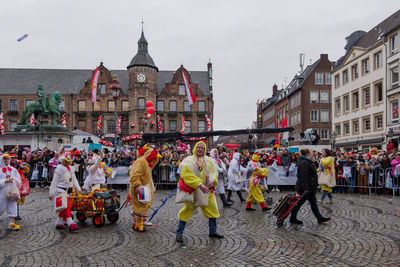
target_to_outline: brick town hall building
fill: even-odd
[[[201,132],[206,130],[206,121],[205,117],[207,113],[212,123],[214,105],[212,87],[212,63],[207,63],[207,71],[188,71],[182,65],[175,71],[159,71],[148,51],[148,43],[142,31],[138,44],[138,51],[131,61],[126,70],[108,70],[101,61],[99,68],[100,72],[98,83],[96,103],[92,103],[90,83],[94,69],[85,70],[81,69],[22,69],[0,68],[0,112],[4,112],[4,118],[6,131],[13,131],[22,116],[25,107],[37,98],[36,91],[39,84],[43,85],[44,91],[48,94],[58,91],[63,94],[63,101],[59,108],[66,113],[68,132],[77,129],[96,134],[98,116],[103,114],[102,132],[111,135],[115,132],[114,108],[122,116],[121,129],[121,137],[144,132],[156,132],[157,126],[150,127],[150,123],[144,125],[142,121],[146,113],[146,101],[151,100],[155,105],[156,111],[148,121],[156,121],[155,115],[160,116],[164,132],[171,132],[180,131],[181,127],[182,115],[186,116],[186,125],[185,132]],[[182,75],[182,70],[186,74],[197,102],[189,107]],[[115,108],[110,89],[115,74],[122,89]],[[45,125],[52,123],[50,119],[43,119],[41,123]],[[132,121],[135,125],[134,129],[129,126]]]

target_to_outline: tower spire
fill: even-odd
[[[142,17],[142,23],[141,21],[142,27],[142,33],[144,30],[144,21]]]

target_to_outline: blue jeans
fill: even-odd
[[[356,178],[352,177],[348,179],[349,191],[352,193],[354,193],[355,179]]]
[[[209,218],[209,234],[215,234],[217,233],[217,229],[216,218]],[[186,225],[186,222],[180,220],[178,226],[178,228],[176,232],[176,235],[183,235],[184,230]]]
[[[319,209],[317,204],[317,200],[316,196],[314,192],[307,192],[305,193],[304,193],[298,202],[292,210],[290,220],[294,220],[297,218],[297,214],[301,207],[305,202],[307,200],[310,202],[311,208],[314,215],[317,219],[323,218],[324,217],[320,214]]]
[[[322,199],[323,201],[326,197],[327,195],[329,199],[332,199],[333,197],[331,193],[327,193],[329,192],[323,190],[322,193],[321,201]]]

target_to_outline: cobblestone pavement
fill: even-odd
[[[275,218],[261,212],[257,205],[257,212],[251,213],[244,211],[244,205],[238,203],[237,195],[233,196],[236,201],[232,208],[220,208],[221,217],[218,221],[218,231],[226,236],[221,240],[208,239],[208,222],[198,210],[185,229],[185,243],[181,245],[175,242],[175,231],[178,223],[177,214],[180,207],[174,203],[174,197],[162,208],[153,220],[156,225],[149,227],[147,233],[136,233],[132,229],[131,207],[122,209],[119,221],[113,225],[108,223],[101,228],[96,228],[90,223],[82,225],[78,232],[59,231],[54,228],[55,214],[45,189],[33,189],[26,202],[21,208],[22,230],[18,232],[7,232],[7,218],[4,214],[0,218],[0,266],[95,266],[205,266],[210,265],[227,266],[317,266],[400,266],[400,198],[394,199],[390,196],[335,195],[334,204],[320,205],[321,214],[332,217],[331,223],[319,225],[311,212],[308,202],[301,209],[298,218],[304,221],[304,226],[292,226],[287,223],[283,228],[276,228]],[[172,191],[156,191],[155,208]],[[275,201],[283,193],[276,193],[273,196]],[[122,198],[126,200],[127,192],[122,191]]]

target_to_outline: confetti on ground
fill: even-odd
[[[187,248],[187,246],[183,246],[180,248]]]
[[[275,240],[271,239],[267,240],[270,242],[275,242]]]
[[[243,224],[248,224],[248,222],[243,222]]]
[[[209,254],[212,256],[215,254],[213,253]]]
[[[323,242],[328,242],[328,240],[324,239],[323,238]]]
[[[284,254],[284,250],[282,249],[280,252],[280,254]]]

